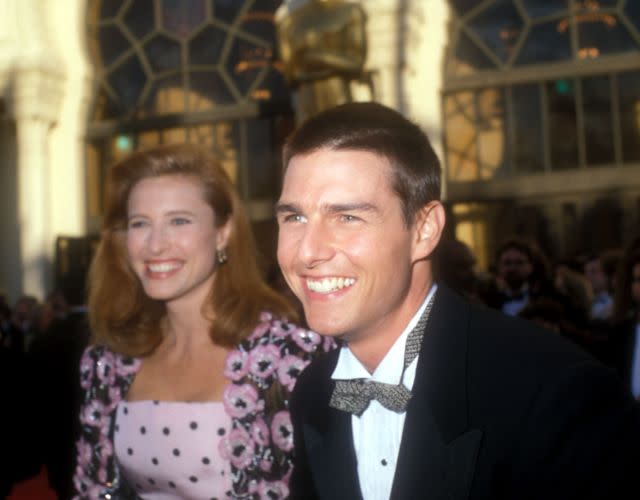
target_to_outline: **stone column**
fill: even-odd
[[[43,300],[51,285],[51,267],[53,248],[49,225],[50,200],[49,195],[49,184],[52,173],[49,167],[47,142],[49,131],[57,118],[61,96],[61,85],[62,77],[54,69],[38,67],[17,68],[14,76],[12,101],[17,135],[18,222],[21,267],[22,293],[32,294]],[[64,199],[56,201],[64,204]]]

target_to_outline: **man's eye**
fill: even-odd
[[[344,222],[354,222],[360,220],[360,218],[350,214],[343,214],[342,213],[341,218]]]
[[[304,216],[303,216],[299,214],[288,214],[290,215],[286,215],[283,219],[284,222],[297,223],[304,222]]]

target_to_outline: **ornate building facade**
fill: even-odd
[[[332,0],[255,0],[71,0],[44,2],[37,0],[5,0],[0,3],[0,232],[0,288],[13,299],[25,292],[42,297],[57,284],[73,281],[80,284],[91,253],[91,243],[99,236],[103,176],[110,163],[132,150],[160,143],[186,141],[202,143],[221,156],[248,207],[261,247],[268,260],[275,242],[272,208],[279,189],[279,146],[304,109],[303,89],[290,83],[278,51],[276,12],[299,9],[304,3],[345,4]],[[449,230],[471,245],[485,267],[501,237],[514,233],[532,236],[554,257],[621,244],[638,227],[640,206],[640,6],[630,0],[362,0],[356,4],[364,12],[366,51],[360,76],[346,89],[350,99],[375,99],[398,109],[426,128],[447,171],[444,192],[450,214]]]

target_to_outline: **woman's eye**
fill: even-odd
[[[133,220],[128,223],[128,228],[130,229],[134,229],[143,227],[145,224],[145,222],[140,220]]]
[[[185,225],[190,223],[190,220],[189,220],[185,218],[174,218],[171,222],[175,225]]]

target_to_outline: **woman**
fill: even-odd
[[[109,169],[103,231],[89,277],[89,314],[95,342],[84,354],[81,364],[81,384],[86,393],[81,415],[82,433],[77,445],[78,461],[74,481],[77,498],[278,498],[288,496],[287,482],[291,471],[292,439],[287,400],[298,375],[316,351],[333,348],[332,342],[287,321],[296,315],[288,303],[261,280],[251,235],[240,201],[227,175],[216,160],[193,145],[162,146],[132,155]]]

